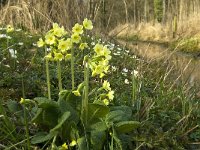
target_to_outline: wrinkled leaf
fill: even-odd
[[[95,130],[91,132],[91,140],[92,148],[95,150],[102,150],[106,139],[106,132],[104,131]]]
[[[140,125],[141,124],[137,121],[122,121],[124,122],[120,122],[115,124],[115,128],[118,133],[126,133],[130,132],[135,129],[139,127]]]
[[[49,131],[52,132],[53,132],[61,128],[62,126],[65,122],[70,116],[70,112],[65,112],[58,121],[58,123],[54,128]]]
[[[108,107],[104,105],[91,103],[89,104],[88,105],[88,122],[92,123],[100,119],[101,118],[105,117],[108,113],[109,111],[109,107]]]
[[[85,138],[86,137],[82,137],[78,139],[77,140],[78,149],[80,150],[88,150],[87,146],[87,142]]]
[[[129,117],[127,117],[127,114],[120,110],[115,110],[117,111],[112,111],[108,113],[110,114],[107,114],[106,118],[106,122],[111,125],[111,124],[123,121],[125,121],[129,120]]]
[[[51,139],[58,133],[56,132],[52,132],[48,134],[49,133],[44,132],[40,132],[38,133],[31,139],[31,143],[34,144],[42,143]]]
[[[90,128],[92,130],[104,131],[107,130],[107,126],[106,123],[101,121],[102,122],[98,122],[96,123],[91,125]]]

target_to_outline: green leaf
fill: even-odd
[[[60,111],[57,109],[53,108],[49,107],[51,108],[48,108],[44,110],[43,111],[42,116],[43,122],[44,124],[49,126],[49,128],[51,128],[57,125],[58,119],[60,115]]]
[[[95,122],[101,118],[105,117],[109,112],[109,107],[108,107],[104,105],[91,103],[89,104],[88,105],[88,123],[89,121],[91,125],[93,123]]]
[[[50,132],[49,134],[45,132],[41,132],[37,133],[31,140],[31,143],[34,144],[42,143],[51,139],[58,133],[56,132]]]
[[[15,113],[21,111],[22,111],[22,106],[18,103],[16,101],[10,100],[8,101],[7,102],[7,106],[8,108],[11,113]]]
[[[125,113],[121,110],[115,110],[117,111],[113,111],[109,112],[110,113],[106,116],[106,120],[107,124],[112,125],[113,123],[122,122],[120,121],[125,121],[129,120],[129,117],[126,116],[129,115]]]
[[[58,123],[54,128],[49,131],[52,132],[53,132],[61,128],[62,126],[65,122],[70,116],[70,112],[65,112],[58,121]]]
[[[102,121],[101,122],[97,122],[97,123],[91,125],[90,128],[92,130],[104,131],[108,129],[106,123]]]
[[[137,121],[122,121],[124,122],[120,122],[115,124],[115,128],[118,133],[127,133],[139,127],[140,125],[141,124]]]
[[[132,108],[127,106],[112,106],[110,109],[110,111],[113,111],[120,110],[124,112],[125,115],[126,113],[126,118],[127,118],[131,119],[132,115]]]
[[[31,122],[34,123],[41,123],[43,119],[42,118],[42,111],[43,113],[42,108],[38,108],[36,113],[34,117],[32,118]]]
[[[97,150],[102,150],[106,139],[106,132],[104,131],[95,130],[91,132],[91,139],[92,149]]]
[[[87,142],[85,137],[80,137],[82,138],[77,139],[77,143],[78,147],[79,150],[88,150],[87,146]]]
[[[58,103],[52,100],[50,100],[46,98],[40,98],[42,97],[38,98],[33,99],[35,100],[38,102],[38,106],[41,108],[45,109],[49,109],[51,108],[54,109],[52,108],[58,109],[59,108]]]

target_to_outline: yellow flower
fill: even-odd
[[[15,31],[14,30],[14,29],[11,25],[7,25],[6,30],[7,33]]]
[[[78,34],[82,34],[83,32],[83,26],[77,23],[76,23],[74,27],[72,28],[72,32]]]
[[[50,45],[53,45],[54,44],[56,40],[55,36],[51,34],[47,34],[45,37],[45,42]]]
[[[20,102],[18,103],[23,104],[30,104],[32,102],[30,101],[32,100],[28,99],[21,98]]]
[[[71,54],[66,54],[65,59],[66,60],[70,60],[71,58]]]
[[[102,73],[103,73],[104,69],[104,67],[100,65],[98,65],[98,67],[97,65],[92,73],[92,75],[93,77]]]
[[[79,47],[80,50],[83,50],[88,47],[88,44],[86,43],[81,43]]]
[[[73,94],[77,96],[81,96],[80,92],[77,90],[71,92],[73,93]]]
[[[100,74],[100,78],[102,78],[106,75],[103,73],[102,73]]]
[[[104,99],[103,101],[106,106],[109,105],[109,100],[108,99]]]
[[[78,44],[80,42],[81,38],[79,35],[80,34],[75,34],[77,33],[73,34],[72,34],[71,38],[73,43],[77,43]]]
[[[54,60],[59,60],[60,62],[63,58],[63,57],[62,53],[58,53],[54,52]]]
[[[24,104],[25,103],[25,99],[23,98],[21,98],[20,103],[20,104]]]
[[[43,47],[45,43],[41,37],[37,43],[38,48],[39,47]]]
[[[96,44],[94,48],[94,52],[95,51],[97,55],[103,55],[103,45],[101,44]]]
[[[71,147],[75,146],[77,143],[74,139],[70,144]]]
[[[105,59],[110,60],[111,58],[111,54],[110,56],[111,52],[105,45],[103,48],[103,55],[107,58]]]
[[[62,150],[67,150],[68,148],[68,146],[65,142],[61,147]]]
[[[62,25],[61,29],[57,23],[53,23],[53,31],[54,35],[57,35],[55,36],[60,37],[66,34],[66,33],[63,26]]]
[[[106,80],[105,79],[103,83],[103,87],[106,91],[110,91],[111,90],[110,85],[110,83]]]
[[[65,50],[69,50],[72,46],[72,43],[70,39],[69,38],[66,40],[60,40],[58,45],[58,49],[62,51],[60,52],[64,52],[63,53],[67,51]]]
[[[83,24],[84,28],[88,30],[92,30],[93,28],[92,21],[87,19],[86,17],[83,22]]]
[[[108,66],[108,62],[109,63],[107,59],[102,59],[104,60],[99,61],[99,65],[101,65],[105,67]]]
[[[48,54],[44,57],[44,58],[48,60],[52,60],[53,58],[51,53],[50,53]]]
[[[114,96],[114,91],[109,91],[109,93],[107,95],[110,100],[113,100]]]

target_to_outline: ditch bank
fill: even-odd
[[[180,52],[176,49],[175,48],[172,52],[170,49],[167,44],[154,42],[144,41],[131,41],[117,40],[117,42],[121,45],[125,46],[130,49],[131,49],[133,53],[149,61],[159,61],[159,63],[167,63],[172,66],[176,68],[174,69],[177,70],[178,74],[177,79],[175,80],[184,82],[191,86],[195,86],[200,87],[200,57],[195,57],[191,55]]]

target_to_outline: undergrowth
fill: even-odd
[[[31,35],[22,31],[6,32],[6,28],[2,28],[0,32],[0,41],[1,76],[0,83],[1,87],[0,116],[0,148],[5,149],[82,149],[128,149],[199,149],[200,132],[199,123],[199,98],[195,95],[196,91],[195,87],[189,88],[181,84],[174,84],[173,79],[168,73],[168,66],[159,62],[147,62],[143,59],[138,57],[133,54],[126,48],[90,35],[88,30],[84,35],[79,33],[82,42],[73,42],[74,50],[74,59],[68,54],[72,54],[71,49],[63,52],[58,51],[58,47],[60,40],[64,40],[72,37],[63,33],[62,38],[58,37],[58,39],[53,46],[45,42],[45,34],[40,44],[41,48],[37,48],[36,44],[41,35]],[[97,70],[98,62],[111,57],[113,58],[108,60],[110,66],[108,70]],[[100,51],[105,46],[111,54],[106,55],[98,54],[96,45],[100,46]],[[49,68],[49,83],[48,83],[45,69],[48,62]],[[60,31],[61,27],[54,24],[54,28],[48,32],[52,33],[57,27]],[[80,51],[80,43],[87,43],[82,51]],[[76,32],[81,32],[86,30],[79,26]],[[91,68],[87,68],[92,62],[96,63]],[[105,77],[100,78],[101,73],[105,73]],[[74,85],[71,81],[74,76]],[[58,62],[60,62],[61,73],[59,67]],[[47,84],[49,84],[50,92],[49,90]],[[74,72],[71,71],[73,66]],[[55,51],[51,51],[54,47]],[[107,94],[111,92],[109,96]]]

